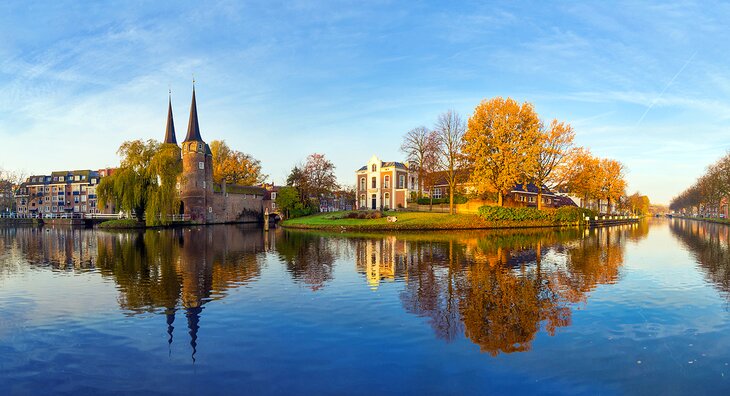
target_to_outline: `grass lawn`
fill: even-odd
[[[293,219],[285,220],[281,225],[287,228],[335,230],[440,230],[507,228],[548,227],[560,225],[550,221],[487,221],[474,214],[457,214],[453,215],[442,213],[420,212],[386,212],[382,218],[376,219],[357,219],[345,218],[349,212],[335,212],[331,213],[322,213]],[[394,223],[388,223],[386,216],[396,216],[398,220]]]

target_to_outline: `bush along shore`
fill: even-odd
[[[103,222],[98,225],[98,228],[103,229],[129,229],[146,228],[145,222],[140,222],[134,219],[116,219],[114,220],[108,220]]]
[[[372,211],[324,213],[286,220],[281,225],[286,228],[332,230],[367,230],[374,231],[397,230],[459,230],[513,228],[551,227],[577,226],[584,223],[584,219],[588,216],[593,217],[597,214],[593,211],[575,207],[568,207],[540,210],[533,208],[511,208],[491,206],[481,206],[477,214],[454,214],[423,212],[382,212]]]

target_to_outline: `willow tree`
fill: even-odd
[[[510,98],[497,97],[490,100],[484,100],[475,109],[474,114],[468,119],[468,128],[464,136],[464,152],[473,167],[472,179],[479,192],[496,192],[498,196],[498,205],[503,206],[503,197],[519,182],[524,182],[534,171],[539,151],[540,124],[539,119],[532,105],[526,102],[521,104]]]
[[[135,140],[125,142],[119,147],[118,154],[121,158],[120,166],[109,176],[102,179],[97,189],[100,201],[104,204],[112,201],[117,208],[125,212],[134,214],[138,221],[146,221],[147,225],[169,224],[171,220],[169,215],[178,214],[180,202],[178,191],[176,187],[182,171],[179,146],[172,144],[161,144],[154,140]]]

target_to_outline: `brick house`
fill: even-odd
[[[394,162],[384,162],[374,155],[367,164],[356,171],[356,209],[369,209],[373,210],[382,209],[406,208],[411,193],[416,193],[418,188],[418,174],[410,169],[408,163]]]
[[[18,188],[15,195],[17,214],[22,217],[29,217],[72,214],[85,214],[114,213],[114,208],[111,204],[102,207],[98,201],[96,189],[101,179],[112,173],[113,169],[93,170],[59,171],[53,172],[49,175],[37,175],[29,177]]]

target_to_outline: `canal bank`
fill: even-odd
[[[323,213],[282,221],[283,228],[334,231],[429,231],[452,230],[473,230],[539,228],[591,227],[639,222],[639,217],[633,216],[600,216],[574,217],[569,219],[552,217],[545,219],[503,220],[487,220],[476,214],[455,214],[419,212],[336,212],[334,213]]]

